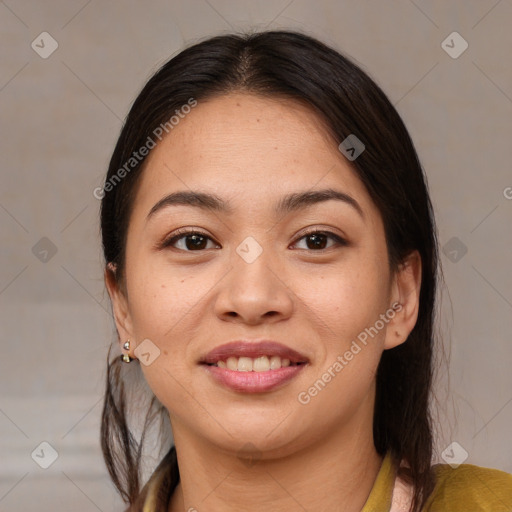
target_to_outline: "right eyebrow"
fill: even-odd
[[[180,191],[169,194],[161,199],[151,209],[146,218],[146,223],[158,211],[169,206],[180,205],[197,207],[209,211],[223,212],[229,214],[233,212],[233,210],[229,202],[227,202],[213,194],[196,191]]]

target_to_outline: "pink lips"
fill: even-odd
[[[277,388],[297,375],[308,364],[308,358],[296,351],[279,343],[268,340],[262,340],[257,342],[235,341],[216,347],[205,356],[200,362],[208,373],[218,382],[235,391],[250,393],[266,392]],[[276,370],[271,370],[260,372],[244,372],[231,370],[214,366],[219,360],[225,361],[230,357],[245,357],[256,358],[265,355],[270,357],[278,355],[282,359],[290,359],[291,365],[287,367],[282,367]]]
[[[201,362],[208,364],[214,364],[221,360],[225,360],[229,357],[246,357],[255,358],[266,355],[269,356],[280,356],[282,359],[287,358],[293,363],[308,362],[307,358],[298,352],[280,343],[268,340],[264,340],[256,342],[250,342],[241,340],[231,342],[217,347],[208,353]]]

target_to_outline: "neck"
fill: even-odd
[[[173,423],[173,429],[180,471],[180,482],[173,495],[169,512],[195,511],[222,512],[271,510],[275,512],[334,510],[341,512],[360,512],[369,495],[383,460],[375,450],[371,428],[361,429],[361,425],[339,429],[330,436],[321,439],[301,450],[280,458],[268,458],[267,454],[262,454],[258,460],[241,460],[236,453],[229,453],[195,436],[189,431]]]

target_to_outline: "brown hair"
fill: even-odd
[[[390,452],[397,461],[405,461],[409,467],[405,476],[414,484],[414,512],[419,511],[433,488],[434,478],[431,470],[432,440],[429,400],[431,390],[434,311],[438,270],[437,234],[426,179],[412,141],[399,115],[384,93],[364,71],[345,56],[310,36],[290,31],[268,31],[245,35],[226,35],[214,37],[189,47],[164,64],[149,80],[136,99],[126,119],[113,153],[106,178],[107,183],[160,126],[192,97],[197,101],[234,91],[245,91],[264,96],[283,96],[307,103],[324,122],[339,143],[353,133],[365,144],[365,151],[351,164],[382,214],[391,268],[394,272],[412,250],[418,250],[422,261],[422,280],[417,323],[404,344],[383,353],[377,372],[373,431],[375,447],[380,455]],[[109,358],[106,395],[104,403],[101,432],[104,457],[114,483],[127,503],[140,504],[140,463],[145,430],[137,441],[127,424],[126,391],[118,360]],[[143,159],[103,196],[101,207],[101,226],[105,261],[115,266],[115,278],[122,288],[124,281],[125,243],[134,197],[142,170]],[[160,499],[160,506],[165,507],[179,479],[175,449],[171,448],[163,462],[168,465],[167,490]],[[166,410],[152,402],[146,415],[145,427]]]

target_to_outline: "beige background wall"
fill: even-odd
[[[92,190],[100,185],[123,119],[142,84],[157,67],[183,47],[209,35],[248,28],[300,28],[324,40],[356,59],[385,90],[403,117],[416,144],[428,176],[444,251],[442,258],[448,292],[443,300],[441,328],[451,343],[449,396],[441,384],[437,393],[443,405],[443,435],[438,442],[438,456],[454,440],[468,452],[468,462],[512,471],[512,445],[510,438],[512,419],[512,274],[510,270],[512,243],[512,142],[512,71],[510,60],[512,45],[512,2],[508,0],[421,1],[245,0],[140,1],[60,0],[39,1],[7,0],[0,2],[0,35],[1,180],[0,197],[1,249],[0,282],[1,345],[0,372],[0,511],[120,511],[120,504],[106,475],[99,449],[98,436],[106,351],[113,334],[108,298],[103,286],[98,221],[98,203]],[[58,452],[58,459],[47,469],[41,468],[30,454],[45,440]],[[441,44],[455,30],[470,45],[459,57],[452,58]],[[447,40],[452,56],[464,48],[462,39]],[[51,448],[37,448],[34,459],[50,461]],[[53,43],[45,31],[58,43],[58,49],[47,57]]]

